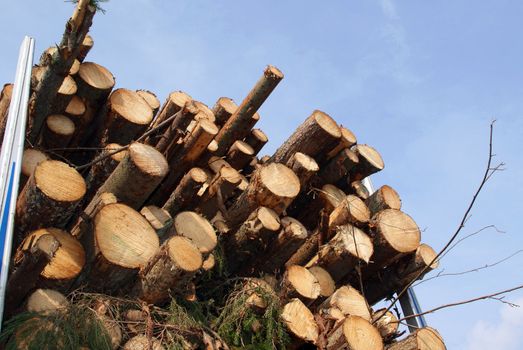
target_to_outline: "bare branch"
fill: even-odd
[[[474,236],[488,229],[493,229],[498,233],[505,233],[505,231],[500,230],[494,225],[488,225],[474,232],[463,237],[458,240],[452,245],[441,255],[439,260],[441,261],[441,259],[445,256],[453,249],[459,244],[465,240]]]

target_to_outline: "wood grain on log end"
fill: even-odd
[[[148,90],[137,90],[136,92],[144,99],[151,108],[153,112],[153,114],[156,114],[160,107],[160,102],[156,95],[152,92]]]
[[[321,287],[316,277],[306,268],[298,265],[292,265],[287,268],[283,278],[283,287],[285,295],[307,300],[314,300],[320,296]]]
[[[331,296],[334,292],[336,288],[335,283],[328,271],[321,267],[316,265],[309,268],[309,271],[315,276],[318,281],[320,285],[320,297],[327,297]]]
[[[311,311],[305,306],[301,300],[295,298],[286,303],[282,310],[281,317],[282,320],[291,334],[293,336],[300,340],[314,344],[316,344],[319,336],[319,328]]]
[[[191,240],[204,256],[206,256],[213,251],[217,244],[217,238],[216,233],[210,222],[200,215],[191,211],[186,211],[175,215],[173,229],[176,234],[187,238]]]
[[[380,334],[376,328],[367,320],[358,316],[349,315],[345,320],[343,324],[343,333],[349,349],[360,350],[382,350],[384,346]]]

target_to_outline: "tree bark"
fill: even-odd
[[[156,127],[168,118],[176,113],[183,108],[184,105],[192,100],[192,97],[184,92],[180,91],[175,91],[170,93],[167,99],[164,103],[150,127],[151,129]],[[158,130],[157,134],[149,136],[145,142],[153,146],[156,145],[163,130]]]
[[[382,158],[380,154],[373,148],[367,145],[363,144],[355,145],[352,150],[357,154],[359,161],[357,165],[350,169],[349,173],[351,181],[360,180],[365,178],[377,172],[381,171],[384,167],[384,163]]]
[[[146,200],[168,173],[169,167],[163,155],[151,146],[139,143],[134,143],[129,147],[128,152],[108,178],[98,190],[94,198],[98,195],[105,192],[111,192],[117,197],[118,201],[128,205],[137,210],[141,207]]]
[[[253,148],[254,154],[255,155],[259,153],[260,151],[269,140],[267,135],[260,129],[252,129],[250,133],[245,137],[244,142],[251,146]]]
[[[144,267],[159,250],[159,238],[154,230],[142,215],[130,207],[119,203],[107,205],[100,209],[94,220],[94,233],[97,253],[95,261],[89,276],[89,285],[95,289],[113,293],[118,290],[123,291],[128,283],[136,274],[138,270]]]
[[[263,75],[240,105],[223,126],[220,130],[215,139],[218,143],[218,149],[216,153],[219,156],[223,156],[229,148],[235,141],[244,139],[257,121],[259,116],[255,117],[256,112],[281,80],[283,79],[283,74],[276,67],[268,66],[265,70]]]
[[[316,109],[278,149],[272,157],[271,161],[284,163],[288,162],[294,153],[301,152],[313,158],[317,161],[334,148],[339,142],[341,135],[340,129],[336,122],[327,114]]]
[[[334,184],[338,182],[342,178],[346,177],[350,170],[358,165],[359,161],[357,154],[346,147],[336,155],[330,159],[326,165],[319,171],[318,176],[319,179],[322,184]]]
[[[140,271],[139,278],[133,290],[133,294],[145,302],[159,305],[169,299],[171,293],[181,293],[186,287],[195,274],[202,266],[203,261],[201,253],[195,245],[187,238],[179,236],[174,236],[167,240],[145,268]]]
[[[172,216],[174,216],[181,211],[192,210],[197,206],[200,199],[199,192],[204,184],[207,182],[208,178],[207,174],[200,168],[193,168],[186,173],[176,188],[172,193],[167,201],[163,206],[163,209],[167,211]]]
[[[146,218],[149,223],[155,230],[159,238],[165,237],[170,230],[173,224],[173,220],[170,214],[165,210],[156,206],[144,206],[139,212]]]
[[[42,142],[44,146],[48,149],[61,148],[67,148],[71,141],[75,133],[75,125],[73,121],[67,117],[63,115],[59,114],[54,114],[47,117],[46,120],[42,137]],[[53,153],[61,154],[65,151],[59,150],[52,150]]]
[[[216,118],[216,125],[223,126],[235,112],[238,107],[235,102],[231,99],[226,97],[220,97],[215,104],[212,110]]]
[[[83,99],[85,103],[95,110],[98,110],[107,99],[115,84],[115,79],[111,72],[104,67],[93,62],[85,62],[80,65],[79,73],[74,77],[78,87],[77,95]]]
[[[259,206],[265,206],[275,211],[278,215],[284,212],[285,210],[298,194],[300,189],[299,179],[292,170],[282,164],[276,163],[271,163],[262,167],[253,173],[250,183],[246,189],[235,202],[228,211],[229,225],[233,231],[243,223],[252,211]]]
[[[435,350],[446,350],[446,347],[440,334],[434,329],[430,327],[426,327],[417,330],[412,334],[402,340],[399,341],[386,346],[385,350],[416,350],[420,349]]]
[[[234,169],[241,170],[248,165],[254,156],[254,149],[250,145],[245,142],[237,140],[232,145],[229,149],[227,153],[226,160]]]
[[[6,126],[8,117],[9,109],[12,93],[13,88],[13,84],[5,84],[0,94],[0,151],[2,145]]]
[[[188,127],[200,111],[197,107],[194,101],[188,101],[175,115],[175,117],[172,122],[165,130],[156,144],[155,148],[165,155],[167,159],[170,159],[172,154],[176,152],[180,146],[182,148],[181,140],[186,133]]]
[[[373,216],[382,210],[389,209],[394,209],[399,210],[401,207],[401,200],[398,194],[394,189],[387,185],[384,185],[377,190],[367,199],[365,201],[371,213],[371,216]]]
[[[340,126],[340,130],[341,134],[340,140],[337,146],[330,151],[327,155],[327,159],[329,159],[335,156],[344,149],[346,148],[350,148],[356,144],[357,142],[356,136],[348,129],[342,126]]]
[[[206,189],[201,198],[200,203],[198,206],[198,211],[201,212],[204,217],[211,219],[215,217],[218,211],[226,212],[225,203],[233,196],[235,192],[240,190],[240,185],[242,182],[242,178],[239,172],[231,167],[225,166],[220,168],[218,173],[211,179]]]
[[[96,8],[87,1],[79,1],[72,16],[68,21],[58,50],[54,53],[50,64],[46,67],[36,92],[32,96],[30,118],[28,128],[29,141],[34,144],[37,140],[46,117],[50,114],[51,108],[64,79],[67,75],[80,51],[80,47],[92,23]]]
[[[37,165],[35,171],[18,197],[16,208],[16,219],[18,235],[18,239],[23,239],[30,231],[40,227],[65,227],[69,219],[73,214],[77,205],[80,203],[86,191],[85,181],[77,171],[63,162],[51,160],[46,160]]]
[[[75,132],[71,141],[68,147],[73,147],[78,146],[88,128],[88,120],[86,120],[86,106],[82,99],[76,95],[74,95],[63,113],[66,116],[74,123],[75,127]]]
[[[94,45],[94,41],[90,34],[86,34],[81,44],[80,45],[79,54],[78,52],[77,59],[81,62],[83,62],[87,55]]]

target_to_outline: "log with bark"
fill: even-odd
[[[223,156],[234,142],[245,138],[259,118],[259,116],[255,116],[256,112],[283,78],[283,74],[280,70],[273,66],[268,66],[265,70],[263,75],[236,110],[222,127],[217,135],[215,139],[218,144],[218,149],[215,153],[219,156]]]
[[[401,200],[398,194],[394,189],[387,185],[384,185],[377,190],[371,195],[365,201],[371,213],[371,216],[373,216],[377,213],[382,210],[389,209],[401,209]]]
[[[296,348],[304,343],[316,344],[318,340],[320,330],[311,311],[307,307],[300,299],[294,298],[284,305],[281,315],[281,319],[292,337],[292,346]]]
[[[96,258],[89,275],[89,283],[92,288],[112,293],[118,291],[123,292],[128,282],[135,276],[139,269],[143,268],[159,250],[159,239],[155,231],[141,214],[127,205],[116,203],[107,205],[100,209],[94,220],[94,232],[96,248]]]
[[[170,230],[172,226],[173,222],[172,216],[164,209],[160,208],[156,206],[145,206],[139,211],[147,220],[150,224],[155,230],[157,234],[160,238],[164,237]]]
[[[303,191],[293,204],[289,210],[289,214],[299,219],[309,230],[313,230],[318,224],[320,217],[320,212],[322,211],[329,215],[345,199],[346,195],[342,190],[335,186],[330,184],[326,184],[319,189],[315,188],[308,193]]]
[[[168,118],[174,115],[183,108],[184,105],[192,100],[191,96],[181,91],[175,91],[170,93],[167,99],[162,106],[153,122],[152,122],[150,127],[151,129],[156,127]],[[155,134],[150,136],[146,139],[146,143],[152,145],[156,145],[158,141],[160,136],[165,128],[158,130]]]
[[[333,184],[337,183],[340,179],[344,178],[352,169],[358,165],[359,161],[357,154],[353,151],[347,148],[343,149],[331,159],[327,163],[318,173],[318,180],[322,183],[329,183]]]
[[[194,101],[188,101],[179,111],[174,114],[174,118],[170,124],[164,129],[163,133],[159,138],[155,146],[155,148],[164,154],[169,159],[173,153],[175,153],[180,146],[181,148],[181,141],[186,133],[188,127],[194,120],[200,111]]]
[[[80,65],[79,73],[74,77],[78,87],[77,95],[83,99],[85,103],[96,110],[103,104],[108,97],[115,84],[115,79],[111,72],[106,68],[93,62],[85,62]]]
[[[249,164],[253,157],[255,153],[253,148],[247,143],[239,140],[234,142],[227,152],[226,159],[229,164],[235,169],[240,170]]]
[[[384,167],[384,163],[382,158],[380,154],[373,147],[363,144],[359,144],[354,146],[352,150],[357,154],[359,161],[355,166],[350,169],[349,174],[351,181],[360,180],[365,178],[377,172],[381,171]]]
[[[227,97],[220,97],[217,101],[212,109],[216,119],[216,125],[223,126],[227,121],[234,113],[238,107],[235,102],[231,99]]]
[[[305,154],[300,152],[295,152],[291,157],[287,163],[287,166],[293,170],[298,177],[300,181],[300,187],[302,192],[307,191],[309,187],[309,183],[310,181],[318,171],[319,167],[316,161],[311,157]]]
[[[13,84],[5,84],[0,94],[0,149],[3,142],[4,135],[7,122],[8,115],[9,109],[13,88]]]
[[[399,326],[398,318],[390,311],[388,311],[384,308],[373,312],[372,317],[372,322],[379,331],[381,336],[385,343],[389,343],[396,337]]]
[[[63,153],[63,148],[67,148],[71,141],[75,133],[75,125],[73,121],[65,115],[58,114],[54,114],[47,117],[45,123],[42,138],[43,145],[48,149],[50,153],[54,153],[59,154]]]
[[[356,144],[357,142],[356,136],[348,129],[342,126],[340,126],[340,131],[341,133],[340,140],[337,146],[330,151],[327,155],[327,159],[329,159],[335,156],[342,150],[346,148],[350,148]]]
[[[216,233],[209,221],[197,213],[189,211],[179,213],[175,216],[173,226],[170,235],[176,235],[188,238],[199,250],[204,257],[205,258],[213,251],[217,244],[217,238]]]
[[[202,187],[207,181],[208,177],[205,171],[200,168],[193,168],[188,171],[180,181],[176,188],[165,203],[162,208],[168,212],[172,216],[173,216],[182,211],[193,210],[198,204],[200,198],[199,193]]]
[[[383,342],[377,329],[367,320],[361,317],[353,315],[349,315],[345,319],[342,324],[333,330],[328,336],[326,348],[328,350],[348,349],[349,350],[383,350],[384,348]]]
[[[40,227],[64,227],[70,218],[74,213],[76,207],[82,199],[86,191],[86,187],[85,182],[81,175],[73,168],[63,162],[52,160],[46,160],[38,164],[33,174],[18,197],[16,208],[16,220],[18,235],[18,239],[23,239],[30,231]]]
[[[38,164],[50,158],[45,153],[40,150],[32,148],[29,148],[24,150],[22,161],[21,170],[21,174],[19,186],[19,190],[21,191],[25,185],[28,180],[34,172]]]
[[[251,146],[253,150],[255,155],[259,153],[259,152],[263,147],[269,140],[267,135],[260,129],[252,129],[250,133],[245,137],[244,142]]]
[[[87,34],[86,34],[81,44],[80,45],[79,54],[78,52],[77,59],[81,62],[83,62],[87,55],[94,45],[94,41],[91,35]]]
[[[71,147],[78,146],[78,145],[82,139],[85,132],[87,128],[87,122],[88,122],[85,118],[86,110],[86,106],[82,99],[76,95],[74,95],[63,113],[63,114],[73,121],[75,128],[75,133],[69,145]]]
[[[417,330],[412,334],[402,340],[399,341],[386,346],[386,350],[446,350],[446,347],[440,334],[434,329],[430,327],[425,327]]]

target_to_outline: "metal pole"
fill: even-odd
[[[26,36],[21,44],[12,96],[0,157],[0,198],[1,202],[0,223],[0,235],[3,239],[3,249],[2,264],[0,276],[0,331],[2,326],[5,298],[14,231],[14,219],[23,151],[25,139],[25,132],[28,110],[31,74],[34,51],[34,39]]]
[[[404,316],[408,316],[422,313],[422,311],[413,288],[414,287],[410,287],[407,291],[399,300]],[[411,333],[417,329],[421,327],[427,327],[426,321],[423,315],[406,320],[409,326],[409,330]],[[367,177],[361,181],[368,190],[371,195],[375,190],[370,177]]]

